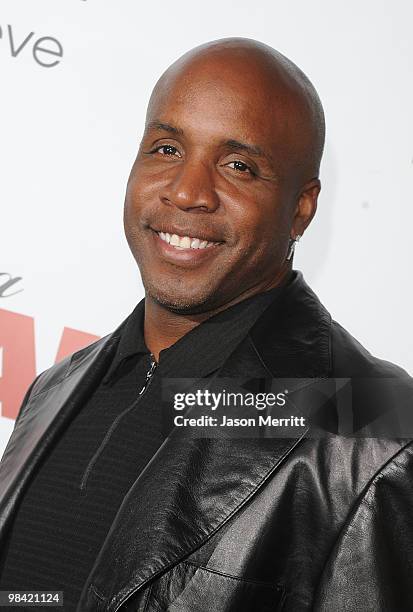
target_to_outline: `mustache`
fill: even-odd
[[[230,238],[230,230],[220,222],[219,224],[215,221],[203,218],[201,223],[201,219],[189,219],[187,214],[185,217],[160,215],[154,215],[141,220],[143,227],[147,229],[149,228],[155,231],[183,236],[197,237],[201,239],[213,242],[227,242]],[[198,214],[193,216],[202,217]]]

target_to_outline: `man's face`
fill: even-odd
[[[160,87],[150,104],[145,131],[128,183],[125,202],[125,231],[130,247],[139,267],[147,296],[169,309],[190,313],[208,311],[226,304],[239,296],[257,293],[271,287],[285,262],[294,208],[299,192],[288,168],[285,140],[286,120],[271,109],[265,87],[260,92],[250,78],[220,75],[212,68],[195,68],[192,72],[170,79]],[[173,239],[168,245],[168,234]]]

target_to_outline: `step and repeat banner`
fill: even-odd
[[[144,296],[139,274],[123,236],[122,211],[126,182],[143,130],[146,105],[153,85],[165,68],[185,51],[206,41],[231,36],[253,37],[274,47],[295,61],[312,79],[324,104],[327,126],[327,141],[321,175],[323,185],[316,217],[297,248],[294,267],[299,268],[335,318],[376,355],[395,362],[413,373],[411,242],[410,233],[413,222],[413,134],[411,112],[413,105],[413,40],[411,36],[412,4],[371,0],[331,3],[326,0],[250,1],[238,0],[199,2],[138,2],[134,0],[0,0],[0,153],[1,159],[0,202],[0,454],[4,448],[26,389],[36,375],[66,355],[112,331]]]

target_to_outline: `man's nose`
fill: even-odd
[[[175,169],[170,180],[163,189],[160,195],[161,201],[165,204],[174,205],[185,211],[197,210],[207,212],[212,212],[218,208],[219,204],[219,199],[215,189],[213,177],[213,169],[209,165],[204,162],[194,160],[184,162]]]

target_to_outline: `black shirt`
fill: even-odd
[[[75,610],[83,587],[123,499],[134,482],[161,445],[168,433],[162,425],[161,406],[153,405],[139,394],[151,364],[151,355],[144,342],[143,327],[145,301],[141,300],[123,328],[113,361],[101,382],[54,445],[29,484],[15,517],[5,549],[2,554],[3,564],[0,581],[0,589],[31,590],[59,590],[64,592],[64,611]],[[193,329],[169,348],[161,351],[159,361],[150,384],[159,384],[162,377],[196,378],[208,376],[223,364],[275,296],[277,288],[247,299],[208,319]]]

